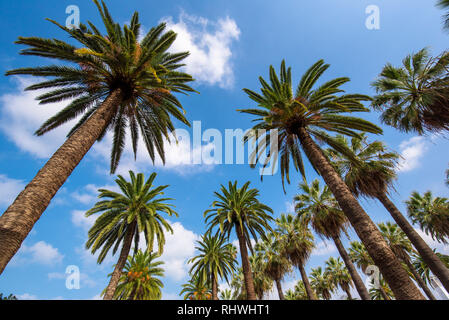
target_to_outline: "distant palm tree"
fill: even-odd
[[[299,186],[301,193],[294,198],[295,204],[295,209],[300,218],[304,220],[304,223],[310,224],[315,232],[327,239],[333,240],[354,282],[356,288],[360,296],[364,300],[369,300],[369,294],[361,278],[353,264],[340,239],[342,233],[346,233],[349,226],[349,222],[330,191],[326,185],[322,190],[319,184],[319,180],[315,179],[310,185],[302,182]]]
[[[159,300],[162,298],[162,294],[161,290],[164,286],[162,282],[158,277],[164,277],[164,271],[160,266],[165,263],[161,261],[155,261],[159,256],[158,254],[148,252],[147,250],[143,252],[139,249],[137,253],[132,256],[129,256],[124,268],[124,271],[121,276],[114,295],[114,299],[119,300]]]
[[[315,246],[314,241],[314,236],[306,224],[302,223],[300,219],[290,214],[286,215],[282,214],[276,221],[277,228],[276,232],[279,236],[283,249],[283,253],[291,262],[295,266],[299,269],[305,289],[310,300],[315,300],[317,299],[309,283],[307,274],[305,270],[305,265],[310,256],[311,253]]]
[[[370,266],[375,264],[363,244],[357,241],[350,242],[349,255],[351,259],[356,265],[359,268],[366,274],[366,269]],[[384,300],[390,300],[390,298],[384,290],[384,289],[381,285],[378,289]],[[381,274],[379,274],[380,279],[382,279]],[[369,291],[371,297],[371,288]],[[385,285],[383,285],[388,287],[384,280]],[[391,289],[388,290],[391,292]]]
[[[428,235],[430,235],[433,239],[446,244],[449,239],[449,199],[441,197],[434,197],[431,191],[427,191],[422,195],[416,191],[411,194],[410,199],[406,201],[408,215],[411,219],[413,223],[418,224],[421,229]]]
[[[386,244],[376,226],[352,194],[344,182],[323,153],[319,145],[324,143],[344,153],[346,148],[337,142],[328,132],[355,137],[361,132],[382,133],[382,129],[367,121],[344,113],[349,113],[370,111],[361,104],[371,98],[357,94],[345,94],[341,86],[349,81],[346,77],[333,79],[315,88],[314,87],[321,76],[330,67],[321,59],[304,73],[294,95],[292,89],[291,68],[287,68],[282,60],[279,78],[272,66],[270,66],[270,83],[259,77],[262,88],[260,94],[248,89],[244,89],[250,98],[257,103],[258,108],[239,110],[238,111],[256,116],[256,124],[247,135],[247,140],[256,145],[252,160],[266,159],[262,164],[265,168],[272,160],[277,160],[279,155],[282,182],[290,182],[289,173],[290,162],[305,180],[304,162],[301,151],[302,150],[312,165],[323,178],[358,235],[383,273],[398,297],[404,299],[423,299],[422,295],[410,279],[400,263]],[[277,150],[271,150],[272,130],[277,130],[277,143],[272,146]]]
[[[430,282],[430,278],[431,270],[422,258],[421,256],[415,254],[413,257],[412,263],[414,268],[426,284]],[[434,248],[434,252],[445,265],[445,266],[449,268],[449,255],[445,255],[437,252],[436,253]]]
[[[304,281],[298,281],[295,285],[294,290],[296,298],[296,300],[310,300],[309,295],[309,293],[307,293]],[[316,298],[316,295],[314,291],[313,294]]]
[[[210,286],[200,278],[195,275],[194,274],[187,283],[182,285],[182,289],[180,295],[184,294],[183,299],[186,300],[211,300],[212,294]]]
[[[379,223],[379,227],[383,235],[387,241],[393,251],[404,263],[413,276],[413,277],[418,284],[423,290],[431,301],[436,299],[431,291],[416,271],[414,267],[411,262],[410,254],[414,253],[411,243],[404,233],[397,225],[390,222],[385,223]]]
[[[257,243],[255,247],[256,252],[260,253],[262,258],[264,262],[264,271],[270,279],[271,279],[275,282],[279,297],[280,300],[285,300],[283,293],[281,282],[287,273],[291,272],[291,264],[289,260],[282,253],[282,242],[278,238],[276,234],[268,234],[267,238],[262,241]]]
[[[64,31],[73,40],[78,41],[76,46],[57,39],[47,39],[39,37],[20,37],[16,43],[28,46],[20,54],[56,59],[61,64],[18,69],[7,72],[7,75],[29,75],[39,77],[39,83],[30,86],[25,90],[50,90],[37,98],[41,104],[70,100],[69,105],[49,119],[35,132],[40,136],[72,119],[81,118],[68,134],[67,139],[17,197],[0,218],[0,242],[2,246],[0,253],[0,274],[19,248],[54,196],[95,142],[102,139],[108,131],[114,135],[111,154],[111,173],[115,172],[124,149],[126,129],[129,128],[133,149],[136,155],[139,136],[142,137],[150,157],[154,161],[157,153],[165,162],[164,149],[164,138],[168,139],[174,130],[172,117],[188,125],[182,105],[173,94],[194,91],[186,84],[194,80],[190,75],[177,71],[183,65],[182,60],[188,56],[188,52],[170,53],[170,48],[177,35],[172,31],[164,32],[166,25],[163,23],[152,29],[144,36],[140,36],[141,27],[137,12],[133,16],[129,25],[122,27],[113,20],[105,5],[102,6],[95,0],[107,34],[103,34],[89,21],[89,28],[81,23],[79,29],[70,29],[50,20]]]
[[[442,9],[449,10],[449,0],[438,0],[437,5],[439,7]],[[444,25],[444,29],[449,30],[449,11],[447,11],[444,15],[443,17],[444,21],[443,20]]]
[[[18,300],[16,296],[12,294],[10,294],[7,296],[3,296],[2,292],[1,294],[0,292],[0,300]]]
[[[446,172],[446,181],[445,182],[448,187],[449,187],[449,169],[447,169]]]
[[[332,296],[332,293],[335,289],[333,282],[329,280],[328,274],[324,273],[321,267],[320,266],[316,268],[311,270],[310,281],[313,288],[316,293],[325,300],[330,300]]]
[[[193,264],[190,270],[190,274],[195,274],[205,282],[209,283],[212,289],[212,300],[218,300],[218,279],[225,279],[228,283],[228,278],[235,270],[237,261],[233,255],[232,244],[226,243],[224,238],[218,234],[212,236],[209,234],[205,234],[200,241],[197,241],[198,245],[196,249],[200,253],[188,261]]]
[[[296,297],[296,296],[295,292],[291,289],[290,289],[286,291],[284,295],[286,301],[287,300],[297,300]]]
[[[340,258],[335,259],[334,257],[330,257],[325,263],[326,265],[325,272],[328,276],[330,281],[333,283],[335,287],[339,287],[346,293],[349,300],[353,300],[350,290],[352,286],[353,288],[353,283],[350,275]]]
[[[256,296],[247,247],[252,251],[251,236],[257,241],[257,233],[265,240],[267,231],[273,232],[268,223],[274,219],[268,214],[272,214],[272,209],[258,201],[259,191],[256,189],[249,189],[250,182],[245,183],[240,189],[237,185],[237,180],[233,183],[229,182],[227,188],[221,184],[221,193],[217,192],[214,193],[217,199],[211,204],[212,208],[205,211],[204,215],[209,228],[209,234],[214,228],[218,227],[221,234],[228,239],[232,231],[235,230],[239,243],[243,271],[248,300],[256,300]]]
[[[394,152],[388,151],[385,145],[379,141],[368,143],[366,136],[363,135],[359,138],[352,138],[349,144],[343,136],[338,137],[342,143],[347,144],[353,155],[351,159],[331,149],[326,150],[327,155],[333,160],[333,164],[339,170],[352,193],[357,197],[362,196],[378,199],[388,211],[396,222],[408,237],[421,256],[425,259],[435,275],[446,285],[449,291],[449,270],[441,262],[429,246],[418,233],[390,199],[388,195],[389,191],[392,187],[393,181],[396,177],[395,169],[399,155]],[[449,209],[443,209],[441,214],[446,216],[447,226],[449,232]]]
[[[382,277],[379,280],[379,286],[377,289],[374,285],[370,287],[369,291],[371,299],[374,300],[393,300],[394,298],[393,292],[392,292],[390,288]]]
[[[225,290],[220,290],[220,300],[233,300],[232,297],[232,290],[230,289],[223,289]]]
[[[449,52],[445,52],[438,57],[434,58],[430,57],[428,50],[425,48],[408,56],[402,61],[403,67],[395,67],[389,63],[385,65],[377,79],[372,85],[376,90],[378,95],[374,97],[372,105],[375,109],[383,112],[381,116],[382,122],[405,132],[415,132],[421,135],[426,131],[430,132],[449,131],[449,79],[448,75],[449,59]]]
[[[271,291],[273,287],[273,278],[269,277],[266,271],[267,262],[265,260],[262,253],[256,252],[251,256],[249,257],[252,273],[254,284],[255,291],[256,295],[259,300],[263,300],[265,294]]]
[[[141,234],[143,234],[149,251],[153,250],[154,240],[158,242],[158,253],[162,254],[165,241],[164,229],[172,234],[172,228],[162,215],[163,214],[179,216],[170,205],[165,202],[173,199],[161,197],[168,185],[156,186],[153,183],[156,177],[156,173],[152,173],[146,181],[142,173],[135,175],[133,171],[129,171],[131,182],[127,181],[121,175],[115,180],[120,189],[121,193],[116,192],[105,189],[99,189],[99,199],[105,199],[96,203],[93,208],[86,212],[86,217],[101,213],[89,231],[86,246],[94,254],[101,249],[97,262],[101,264],[113,246],[113,255],[122,245],[118,261],[111,276],[109,284],[105,291],[104,300],[111,300],[114,294],[134,240],[134,252],[138,252],[138,246]]]

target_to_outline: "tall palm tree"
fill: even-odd
[[[228,188],[221,184],[221,193],[214,192],[217,199],[211,204],[212,208],[205,211],[206,222],[209,227],[208,232],[212,232],[214,228],[218,227],[221,234],[228,239],[232,231],[235,230],[239,243],[243,271],[248,300],[256,300],[256,295],[254,289],[254,284],[248,254],[248,246],[252,252],[251,235],[257,241],[257,235],[260,235],[262,239],[266,239],[266,231],[274,232],[268,224],[273,219],[269,214],[273,212],[272,209],[262,203],[258,200],[259,192],[257,189],[249,189],[250,182],[245,183],[241,188],[237,187],[237,181],[233,182],[228,182]]]
[[[271,233],[267,235],[266,239],[262,241],[257,243],[255,247],[256,252],[260,253],[265,264],[264,271],[270,279],[271,278],[275,282],[279,297],[280,300],[285,300],[282,288],[281,282],[287,273],[291,272],[291,264],[289,260],[282,253],[282,242],[278,238],[276,234],[271,234]]]
[[[294,197],[295,205],[295,209],[300,218],[306,223],[311,225],[314,231],[324,238],[333,240],[354,282],[356,288],[360,296],[364,300],[369,300],[369,294],[361,278],[353,264],[340,239],[342,232],[347,234],[347,229],[349,225],[347,218],[339,207],[335,199],[327,186],[320,188],[319,180],[314,180],[311,184],[301,183],[299,187],[302,193]]]
[[[352,193],[357,197],[362,196],[378,199],[388,211],[398,225],[404,232],[410,240],[415,248],[432,269],[435,275],[449,288],[449,270],[445,267],[427,244],[391,200],[388,195],[390,189],[396,176],[395,169],[399,155],[394,152],[388,151],[384,144],[379,141],[368,143],[366,136],[362,135],[361,138],[352,138],[349,144],[343,136],[338,137],[342,143],[347,144],[353,155],[351,159],[331,149],[326,150],[326,154],[332,159],[335,166],[339,170]],[[443,212],[439,216],[442,221],[446,220],[446,227],[449,232],[449,204],[445,209],[439,211]],[[440,223],[439,226],[445,225]]]
[[[310,280],[312,286],[315,292],[325,300],[330,300],[332,296],[332,293],[335,289],[333,282],[329,280],[328,274],[324,273],[321,266],[318,267],[314,269],[311,269]]]
[[[224,238],[218,234],[212,236],[209,234],[205,234],[200,241],[197,241],[198,245],[196,248],[200,253],[188,261],[193,264],[190,270],[190,274],[195,274],[205,282],[209,283],[212,289],[212,300],[218,300],[218,279],[224,279],[228,282],[228,278],[235,270],[237,261],[233,255],[233,251],[231,250],[232,244],[226,243]]]
[[[172,117],[184,123],[189,124],[183,113],[184,109],[173,93],[185,93],[194,90],[186,84],[193,80],[190,75],[176,71],[182,64],[182,60],[188,56],[188,52],[172,53],[168,51],[177,35],[172,31],[164,32],[166,25],[163,23],[152,29],[139,42],[141,30],[137,11],[133,16],[129,25],[122,28],[114,21],[105,5],[101,6],[95,1],[107,32],[103,34],[89,21],[89,28],[80,23],[80,29],[69,29],[51,20],[56,25],[66,32],[70,38],[79,42],[76,46],[57,39],[48,39],[37,37],[20,37],[16,43],[29,46],[22,50],[21,54],[57,59],[60,64],[39,67],[23,68],[10,71],[6,75],[30,75],[39,77],[39,83],[29,86],[27,90],[45,89],[50,91],[37,97],[41,104],[71,100],[65,108],[49,119],[35,132],[39,136],[73,119],[80,117],[79,121],[68,134],[67,139],[7,209],[0,218],[0,274],[19,248],[26,237],[49,204],[51,200],[95,142],[102,139],[108,131],[113,133],[113,141],[111,154],[111,173],[115,172],[125,146],[126,127],[129,127],[133,150],[136,155],[139,136],[142,137],[150,157],[154,161],[157,153],[164,163],[164,138],[169,138],[174,129]]]
[[[375,264],[363,244],[357,241],[350,242],[349,255],[351,259],[356,265],[359,268],[366,274],[366,269],[370,266]],[[390,300],[389,295],[384,290],[383,286],[381,286],[377,289],[382,296],[384,300]],[[379,274],[379,282],[382,279],[381,274]],[[372,299],[371,291],[371,287],[369,292]],[[383,285],[388,287],[388,285],[382,280],[385,284]],[[391,292],[391,289],[388,290]]]
[[[339,287],[346,293],[349,300],[353,300],[350,290],[353,286],[353,282],[350,275],[348,271],[344,266],[342,261],[338,258],[330,257],[325,263],[326,265],[325,272],[328,276],[330,280],[334,285],[335,287]]]
[[[431,191],[427,191],[422,195],[416,191],[411,194],[410,199],[406,201],[407,209],[408,214],[414,224],[418,224],[421,229],[428,235],[430,235],[433,239],[443,243],[448,243],[449,237],[449,199],[441,197],[434,197]],[[434,272],[432,268],[432,272]]]
[[[299,281],[295,284],[294,291],[296,298],[296,300],[310,300],[309,295],[309,294],[306,290],[305,284],[304,281]],[[317,297],[316,296],[315,292],[313,292],[313,296]]]
[[[273,287],[273,278],[269,277],[266,271],[267,261],[265,261],[263,254],[260,252],[256,252],[251,256],[249,257],[252,273],[254,284],[255,292],[258,300],[263,300],[265,294],[271,291]]]
[[[158,246],[158,253],[162,254],[165,241],[164,229],[172,234],[173,231],[169,223],[164,219],[163,214],[179,216],[167,202],[173,199],[161,197],[168,185],[157,186],[153,184],[157,174],[153,172],[146,181],[142,172],[136,175],[129,170],[131,181],[127,181],[120,174],[115,181],[120,189],[120,193],[104,189],[99,189],[99,198],[103,199],[95,204],[93,208],[86,212],[86,217],[101,213],[89,231],[86,246],[94,254],[101,248],[97,262],[101,264],[113,246],[112,255],[121,247],[120,255],[104,295],[104,300],[111,300],[114,295],[133,242],[134,240],[134,252],[137,252],[141,234],[144,235],[148,250],[152,251],[156,239]]]
[[[277,228],[276,231],[282,244],[283,249],[283,253],[291,262],[295,266],[299,269],[304,286],[308,296],[309,300],[316,300],[317,298],[314,293],[309,282],[307,274],[305,270],[305,265],[310,256],[311,253],[315,246],[314,241],[314,237],[308,226],[299,219],[290,214],[286,215],[282,214],[276,221]]]
[[[426,284],[431,282],[430,281],[430,276],[431,270],[422,258],[421,256],[414,254],[416,255],[413,255],[412,263],[414,268]],[[449,255],[446,255],[436,252],[434,248],[434,252],[445,265],[445,266],[449,268]]]
[[[413,277],[418,284],[423,290],[431,301],[436,299],[431,291],[416,271],[414,267],[411,262],[410,254],[414,253],[411,243],[404,233],[397,225],[390,222],[385,223],[379,223],[379,227],[383,235],[395,254],[406,264],[408,269],[412,273]]]
[[[449,10],[449,0],[438,0],[437,5],[439,7],[442,9]],[[449,30],[449,13],[448,11],[444,14],[443,19],[444,19],[443,23],[444,25],[444,29]]]
[[[147,250],[143,252],[139,249],[137,253],[132,256],[129,256],[124,268],[124,271],[121,276],[114,295],[114,299],[119,300],[160,300],[162,296],[161,290],[164,286],[162,282],[158,277],[164,277],[164,269],[160,267],[165,262],[159,261],[154,261],[160,256],[156,253],[152,253]]]
[[[426,131],[430,132],[449,131],[449,79],[448,75],[449,59],[449,52],[445,52],[438,57],[430,57],[428,50],[425,48],[404,58],[402,67],[395,67],[389,63],[385,65],[379,76],[372,85],[376,90],[378,95],[374,97],[372,105],[374,109],[382,111],[381,120],[386,124],[405,132],[415,132],[422,135]]]
[[[180,295],[184,294],[183,299],[186,300],[210,300],[212,296],[211,288],[208,283],[204,281],[199,277],[195,275],[192,275],[191,279],[189,279],[188,283],[182,285],[182,289]]]
[[[392,287],[399,299],[423,299],[422,295],[410,279],[400,263],[382,237],[379,231],[332,166],[317,143],[325,143],[342,153],[346,148],[328,134],[328,132],[340,133],[349,136],[358,136],[358,132],[382,133],[380,128],[365,120],[343,114],[355,112],[365,112],[369,110],[363,106],[362,102],[371,99],[367,96],[356,94],[344,94],[340,87],[350,79],[340,78],[331,80],[314,89],[316,83],[320,77],[330,66],[320,59],[303,75],[294,95],[292,89],[291,68],[286,68],[284,60],[281,65],[279,78],[271,65],[270,67],[270,84],[260,77],[262,95],[248,89],[244,89],[248,96],[257,103],[259,108],[242,110],[238,111],[256,116],[257,123],[249,133],[246,140],[255,142],[257,147],[252,155],[257,159],[265,158],[264,166],[278,157],[278,150],[270,150],[272,130],[277,130],[277,145],[280,151],[280,165],[282,181],[290,182],[289,174],[290,158],[295,168],[306,179],[301,149],[319,174],[323,177],[349,221]],[[268,152],[268,156],[262,154]]]

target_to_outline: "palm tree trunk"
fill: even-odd
[[[275,280],[275,281],[279,297],[280,300],[285,300],[285,298],[282,290],[281,281],[278,279]]]
[[[218,300],[218,288],[217,281],[214,274],[212,274],[212,299],[214,300]]]
[[[353,300],[352,296],[350,292],[350,290],[351,289],[347,288],[343,291],[345,291],[349,300]]]
[[[397,208],[391,200],[387,196],[385,193],[380,193],[377,198],[389,212],[398,225],[405,233],[424,261],[429,267],[432,272],[441,282],[447,291],[449,292],[449,270],[427,244],[419,235],[413,227]]]
[[[341,208],[345,214],[370,255],[373,259],[375,264],[379,267],[386,280],[389,284],[397,299],[404,300],[421,300],[425,299],[419,290],[410,279],[406,271],[383,238],[379,230],[352,194],[345,183],[332,166],[319,147],[312,139],[304,127],[298,130],[298,135],[301,144],[308,158],[321,175],[338,202]]]
[[[307,275],[303,265],[301,263],[298,267],[301,275],[302,281],[303,281],[306,292],[309,299],[310,300],[317,300],[317,298],[311,286]]]
[[[345,263],[345,264],[357,290],[362,300],[370,300],[370,296],[360,276],[352,262],[341,241],[339,237],[337,236],[332,238],[335,243],[340,255]]]
[[[245,237],[243,232],[238,225],[235,227],[240,249],[242,264],[243,273],[244,277],[245,287],[247,295],[246,300],[257,300],[254,287],[254,282],[251,268],[249,260]]]
[[[423,290],[429,299],[430,300],[437,300],[429,288],[425,283],[422,278],[417,272],[409,260],[405,259],[403,259],[404,263],[406,264],[410,271],[413,275],[415,279],[418,284]]]
[[[136,222],[134,221],[128,228],[127,232],[125,236],[119,258],[113,272],[109,283],[105,291],[104,300],[112,300],[122,273],[122,271],[125,265],[131,248],[132,242],[135,232]]]
[[[51,200],[75,168],[92,146],[109,123],[114,113],[115,109],[120,103],[122,99],[122,93],[120,89],[115,89],[98,109],[76,132],[70,136],[41,169],[33,179],[17,197],[0,218],[0,242],[1,246],[0,255],[0,275],[8,263],[18,250],[29,233],[49,204]]]

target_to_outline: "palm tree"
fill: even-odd
[[[445,182],[448,187],[449,187],[449,169],[447,169],[446,172],[446,181]]]
[[[418,224],[421,229],[428,235],[430,235],[433,239],[446,244],[449,238],[449,199],[441,197],[433,197],[432,192],[428,191],[422,195],[415,191],[411,195],[410,199],[406,201],[407,209],[408,214],[414,224]]]
[[[0,301],[2,300],[6,301],[4,300],[18,300],[16,296],[12,294],[10,294],[7,296],[5,295],[4,297],[2,293],[0,293]]]
[[[67,139],[13,202],[0,218],[0,242],[2,246],[0,253],[0,274],[19,248],[26,237],[49,204],[51,200],[95,142],[102,139],[108,131],[112,131],[114,136],[111,154],[111,173],[115,172],[125,145],[126,128],[129,127],[134,154],[136,154],[139,136],[142,137],[151,159],[155,160],[155,150],[164,163],[164,139],[169,138],[174,129],[171,117],[189,125],[183,113],[184,109],[173,93],[185,93],[194,90],[186,84],[193,80],[190,75],[176,71],[182,64],[182,60],[188,56],[188,52],[174,53],[167,52],[177,35],[172,31],[164,32],[166,25],[163,23],[151,29],[139,43],[141,29],[137,12],[132,16],[130,25],[122,27],[113,21],[105,5],[101,7],[97,0],[93,0],[98,8],[107,32],[104,36],[92,23],[88,22],[89,28],[80,23],[80,29],[68,29],[54,21],[50,20],[78,42],[78,47],[57,39],[47,39],[36,37],[20,37],[16,43],[29,46],[20,54],[57,59],[62,64],[41,67],[23,68],[10,71],[6,75],[30,75],[48,79],[30,86],[27,90],[45,89],[50,91],[38,97],[40,105],[70,99],[68,106],[49,119],[36,131],[36,135],[41,135],[65,123],[82,115],[79,121],[68,134]]]
[[[394,298],[393,292],[392,292],[390,288],[382,277],[379,280],[379,286],[377,289],[375,286],[371,286],[369,290],[371,300],[393,300]]]
[[[210,286],[199,277],[194,274],[188,283],[182,285],[182,289],[180,295],[184,294],[183,300],[211,300],[212,294]]]
[[[330,280],[328,276],[328,274],[324,273],[323,272],[322,268],[320,266],[314,269],[311,269],[310,280],[312,286],[315,292],[324,299],[326,300],[330,300],[331,298],[332,293],[335,289],[335,288],[334,284]]]
[[[223,289],[225,290],[220,290],[220,300],[233,300],[232,297],[232,293],[231,289]]]
[[[334,285],[335,287],[339,287],[346,293],[349,300],[353,300],[350,290],[352,286],[353,288],[353,283],[350,275],[348,271],[344,266],[342,261],[338,257],[337,259],[330,257],[325,263],[326,265],[325,272],[328,276],[330,280]]]
[[[215,227],[219,227],[219,232],[229,240],[230,233],[235,230],[239,243],[243,271],[248,300],[256,300],[256,295],[254,289],[254,284],[247,250],[248,246],[252,252],[251,235],[257,241],[257,233],[265,240],[265,230],[273,232],[268,222],[274,219],[266,212],[273,214],[272,209],[260,202],[257,198],[260,195],[258,190],[249,188],[250,182],[245,183],[240,189],[237,185],[237,180],[233,183],[229,182],[227,190],[225,186],[221,185],[221,193],[214,192],[217,199],[212,204],[212,208],[205,211],[206,222],[209,227],[208,232],[211,232]]]
[[[430,276],[431,270],[422,258],[421,256],[415,254],[413,257],[412,263],[414,268],[426,284],[431,282],[430,281]],[[446,255],[436,252],[434,248],[435,253],[444,264],[445,266],[449,268],[449,255]]]
[[[119,300],[160,300],[162,296],[161,289],[164,287],[162,281],[158,277],[164,277],[164,271],[160,266],[165,263],[161,261],[155,261],[159,256],[158,254],[147,251],[142,252],[140,249],[133,256],[129,256],[124,268],[124,271],[121,276],[114,295],[114,299]]]
[[[260,252],[256,252],[251,256],[249,257],[251,269],[254,283],[254,287],[256,295],[259,300],[263,300],[265,294],[272,290],[273,286],[273,280],[268,276],[266,268],[267,264],[262,253]]]
[[[414,253],[411,243],[404,233],[397,225],[390,222],[385,223],[379,223],[379,227],[383,235],[393,251],[401,261],[405,264],[415,280],[418,284],[423,290],[426,294],[430,300],[436,300],[433,294],[423,280],[416,271],[414,267],[411,262],[410,254]]]
[[[326,185],[321,191],[320,185],[318,180],[314,180],[310,186],[305,183],[301,183],[299,187],[302,193],[294,197],[295,205],[295,209],[300,218],[303,219],[305,224],[310,224],[316,233],[325,238],[333,240],[354,282],[356,288],[361,298],[365,300],[369,300],[369,294],[360,276],[354,266],[340,239],[342,232],[347,234],[347,229],[349,225],[347,218],[339,207],[335,199]]]
[[[291,289],[290,289],[286,291],[284,295],[286,301],[287,300],[297,300],[296,297],[296,296],[295,292]]]
[[[248,89],[244,89],[248,96],[257,103],[259,108],[238,111],[255,115],[258,122],[248,134],[247,141],[255,142],[257,147],[252,155],[255,159],[265,158],[264,166],[278,157],[278,150],[270,150],[272,130],[277,130],[277,145],[280,152],[280,164],[282,184],[285,178],[289,182],[289,168],[291,159],[296,170],[300,172],[305,181],[305,172],[301,153],[302,149],[312,165],[323,178],[361,240],[368,249],[370,254],[383,273],[399,299],[423,299],[422,295],[410,279],[407,273],[383,239],[379,231],[332,166],[317,143],[324,143],[344,153],[346,148],[340,144],[325,131],[358,137],[358,131],[381,134],[382,130],[368,121],[343,114],[347,112],[365,112],[369,110],[363,106],[362,102],[371,99],[367,96],[356,94],[344,94],[340,87],[350,79],[340,78],[331,80],[314,89],[314,85],[329,66],[320,59],[303,75],[294,96],[292,92],[291,68],[286,69],[284,60],[281,65],[279,78],[271,65],[270,67],[270,84],[261,77],[262,95]],[[264,155],[268,151],[269,156]]]
[[[383,142],[377,141],[368,144],[366,136],[362,135],[362,138],[352,138],[348,147],[351,151],[353,155],[351,159],[331,149],[326,150],[327,155],[334,160],[334,164],[339,170],[352,193],[357,197],[363,196],[378,199],[388,211],[399,226],[405,233],[419,253],[427,262],[432,269],[435,275],[449,288],[449,271],[441,262],[428,245],[389,198],[388,193],[396,176],[395,169],[399,155],[394,152],[388,152]],[[446,209],[440,210],[441,213],[436,220],[446,221],[446,228],[449,233],[449,205],[446,205]],[[340,136],[341,142],[347,145],[348,143],[344,137]],[[439,226],[445,226],[441,222]]]
[[[112,252],[114,255],[121,245],[121,249],[118,261],[111,276],[109,284],[105,291],[104,300],[111,300],[114,295],[133,242],[134,240],[134,252],[137,252],[141,234],[143,233],[149,251],[153,250],[155,238],[158,244],[158,253],[162,254],[165,241],[164,230],[173,233],[172,228],[162,215],[163,212],[169,216],[179,215],[172,209],[172,205],[165,202],[173,199],[161,197],[168,185],[156,186],[153,183],[156,177],[156,173],[152,173],[146,181],[142,172],[136,175],[129,170],[131,181],[127,181],[120,174],[115,181],[120,189],[121,193],[114,192],[106,189],[99,189],[99,199],[105,199],[96,203],[93,208],[86,212],[86,217],[101,213],[89,231],[86,246],[94,254],[101,248],[97,261],[100,265],[113,246]]]
[[[233,255],[233,251],[231,250],[232,244],[226,243],[224,238],[217,234],[213,236],[209,234],[204,234],[201,241],[197,241],[198,245],[196,248],[200,253],[188,261],[193,264],[190,270],[190,274],[196,274],[204,282],[208,282],[212,289],[212,296],[213,300],[218,300],[218,278],[225,279],[228,283],[228,276],[234,272],[236,267],[237,261]]]
[[[307,274],[305,270],[305,265],[310,256],[311,253],[315,246],[314,241],[314,236],[306,224],[302,223],[300,219],[296,218],[290,214],[286,215],[281,213],[281,216],[275,220],[277,227],[276,232],[279,236],[283,249],[283,253],[291,262],[295,266],[299,269],[305,289],[310,300],[317,300],[309,282]]]
[[[309,294],[306,289],[304,281],[298,281],[295,285],[294,290],[296,298],[296,300],[310,300],[309,295]],[[317,297],[316,296],[315,292],[313,292],[313,296]]]
[[[363,244],[357,241],[350,242],[349,255],[353,263],[359,268],[366,274],[366,269],[370,266],[375,264]],[[378,290],[384,300],[390,300],[390,298],[382,286],[375,290]],[[379,274],[379,282],[382,279],[381,274]],[[372,299],[371,291],[371,287],[369,292]],[[388,286],[385,282],[384,286]],[[391,289],[388,290],[391,292]]]
[[[382,122],[405,132],[415,132],[421,135],[426,131],[433,132],[449,130],[449,84],[448,80],[449,52],[445,52],[438,57],[433,58],[429,56],[429,51],[425,48],[416,53],[409,55],[402,61],[404,67],[395,67],[388,63],[383,69],[377,79],[372,85],[376,90],[378,95],[374,97],[372,108],[382,111],[381,118]]]
[[[448,10],[449,8],[449,0],[438,0],[437,5],[439,7],[442,9]],[[446,12],[443,17],[444,21],[443,20],[444,25],[444,29],[449,30],[449,12]]]
[[[289,260],[282,253],[282,242],[278,239],[276,234],[268,234],[267,238],[263,241],[256,244],[255,248],[256,252],[260,253],[262,258],[264,262],[264,271],[269,278],[275,282],[279,297],[280,300],[285,300],[283,293],[281,282],[287,273],[291,272],[291,264]]]

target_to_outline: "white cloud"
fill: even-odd
[[[84,216],[86,211],[80,210],[75,210],[73,211],[72,212],[72,222],[75,226],[83,228],[86,232],[92,227],[99,214],[95,214],[88,217]]]
[[[286,212],[289,213],[295,213],[295,205],[294,201],[286,201],[285,204],[286,208]]]
[[[59,251],[58,249],[47,243],[43,241],[40,241],[31,246],[23,245],[22,246],[19,251],[14,257],[12,261],[12,265],[21,265],[34,263],[48,266],[52,266],[61,263],[64,257]]]
[[[15,77],[18,86],[14,92],[1,95],[0,98],[1,111],[0,116],[0,130],[21,150],[27,152],[39,158],[49,158],[64,141],[67,134],[74,121],[71,121],[52,131],[40,137],[34,135],[34,133],[46,120],[55,114],[67,105],[66,101],[44,105],[39,105],[35,98],[45,92],[41,90],[33,91],[24,91],[25,88],[37,82],[37,80],[26,77]]]
[[[190,56],[185,59],[185,71],[193,75],[196,80],[212,85],[218,85],[224,88],[229,87],[233,85],[234,77],[231,62],[232,55],[231,46],[234,41],[239,39],[240,31],[235,21],[229,17],[218,19],[218,21],[211,21],[205,18],[186,14],[182,12],[179,17],[178,21],[174,22],[172,17],[168,17],[161,19],[167,23],[167,27],[177,33],[177,38],[172,46],[173,52],[190,51]]]
[[[318,242],[312,253],[313,256],[317,256],[328,255],[333,253],[337,251],[337,250],[334,244],[328,241],[323,240],[323,241]]]
[[[0,174],[0,195],[1,193],[0,201],[0,205],[10,205],[14,200],[17,195],[24,189],[25,185],[23,181],[9,178],[6,175]]]
[[[27,293],[23,293],[25,294],[17,295],[17,298],[20,300],[38,300],[37,296],[35,295],[34,295]]]
[[[401,153],[401,158],[398,164],[398,170],[401,172],[405,172],[410,171],[420,166],[420,161],[425,152],[429,149],[426,141],[424,137],[420,136],[416,136],[402,142],[399,146]]]

